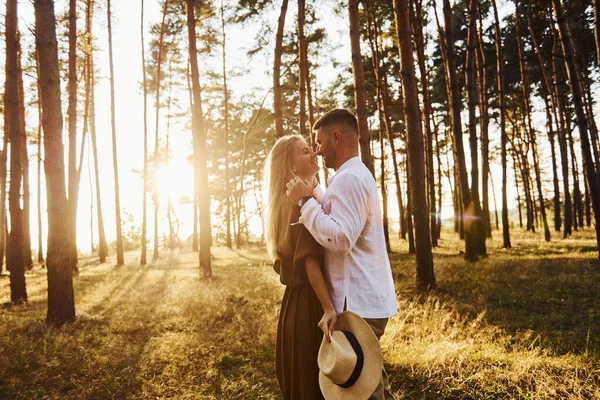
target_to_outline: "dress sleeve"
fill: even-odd
[[[299,232],[295,249],[293,262],[294,268],[300,275],[304,277],[306,276],[305,267],[305,259],[309,257],[319,258],[321,266],[323,265],[322,259],[323,255],[323,247],[317,242],[306,228],[302,225],[298,225]]]

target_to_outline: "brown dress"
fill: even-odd
[[[305,257],[310,256],[317,257],[322,261],[323,248],[317,243],[303,225],[290,226],[285,236],[280,239],[277,249],[278,257],[274,264],[274,269],[280,274],[280,280],[286,287],[282,301],[277,332],[276,355],[276,369],[278,381],[284,400],[308,400],[323,399],[318,382],[318,373],[317,356],[323,333],[317,325],[323,314],[322,307],[308,279],[305,268]],[[298,221],[300,214],[296,206],[292,211],[288,221],[292,222]]]

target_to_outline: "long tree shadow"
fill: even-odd
[[[440,260],[444,260],[444,267],[436,270],[439,288],[436,294],[454,305],[461,314],[475,316],[485,311],[487,321],[512,333],[532,331],[537,345],[561,355],[566,353],[585,354],[596,358],[600,357],[600,267],[597,261],[590,258],[557,257],[545,258],[511,256],[496,256],[474,263],[466,263],[459,257],[452,258],[435,256],[436,265],[440,265]],[[406,278],[414,275],[414,263],[398,257],[394,269],[396,277]],[[531,253],[525,248],[524,253]]]

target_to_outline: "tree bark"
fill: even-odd
[[[195,158],[199,172],[198,176],[199,184],[200,231],[199,246],[199,266],[201,278],[208,278],[212,277],[211,258],[210,194],[208,187],[208,175],[206,167],[207,158],[206,141],[200,95],[201,94],[199,74],[197,59],[196,36],[196,23],[194,9],[194,0],[186,0],[187,6],[187,19],[190,61],[192,77],[193,99],[192,117],[195,122],[193,125],[195,130],[194,137],[197,142]]]
[[[360,28],[358,10],[359,0],[349,0],[348,5],[351,49],[352,55],[352,67],[354,82],[355,103],[358,122],[360,150],[362,161],[372,174],[375,177],[373,162],[370,145],[370,133],[367,119],[366,88],[360,46]]]
[[[40,264],[44,262],[43,239],[41,199],[41,184],[42,174],[41,170],[42,154],[42,115],[41,92],[41,88],[39,82],[39,63],[37,49],[35,54],[36,62],[36,75],[37,79],[36,83],[38,98],[37,97],[38,115],[38,124],[37,147],[37,196],[36,200],[37,204],[38,241],[38,253],[37,260]],[[0,219],[3,219],[4,213],[3,210],[0,214]],[[4,188],[4,183],[0,180],[0,184]],[[4,197],[0,196],[2,202],[4,204]],[[5,209],[1,205],[0,210]],[[3,239],[0,243],[0,247],[3,243]],[[2,261],[0,256],[0,266]],[[1,236],[4,232],[0,232]]]
[[[412,45],[408,5],[406,0],[394,0],[395,19],[397,31],[401,64],[401,73],[403,85],[403,91],[405,102],[405,114],[407,130],[407,145],[410,170],[409,178],[411,186],[411,196],[415,226],[416,262],[417,266],[416,281],[418,291],[425,291],[436,287],[430,239],[428,210],[425,186],[425,162],[423,148],[423,138],[420,127],[420,115]]]
[[[48,217],[48,250],[47,254],[48,286],[48,310],[45,322],[52,325],[59,325],[75,320],[75,310],[72,280],[72,270],[69,263],[70,241],[69,242],[68,207],[65,184],[64,147],[62,141],[62,116],[57,42],[56,38],[54,4],[53,0],[35,0],[36,44],[39,57],[39,79],[41,88],[45,159],[44,163],[46,178]]]

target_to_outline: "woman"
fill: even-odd
[[[318,382],[317,355],[324,331],[329,340],[329,329],[335,321],[336,314],[325,285],[322,269],[322,248],[301,224],[294,224],[300,217],[299,206],[291,201],[286,194],[286,184],[294,177],[316,182],[315,176],[319,169],[315,154],[300,135],[283,136],[276,142],[267,158],[266,169],[268,193],[267,200],[265,235],[269,254],[274,261],[274,269],[280,276],[280,281],[286,286],[280,312],[277,335],[276,362],[277,377],[284,400],[312,399],[323,399]]]

